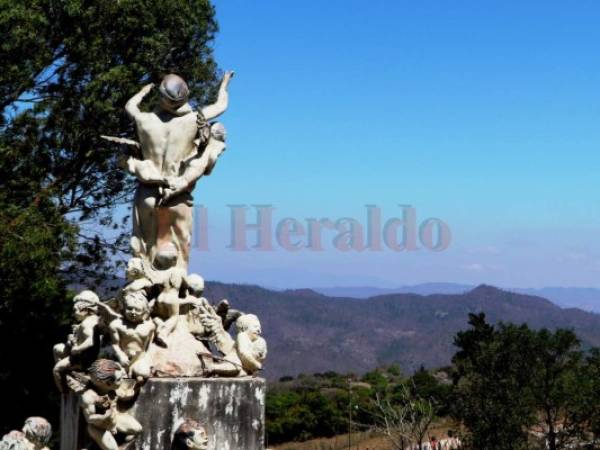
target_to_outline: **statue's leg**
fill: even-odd
[[[191,240],[193,223],[193,209],[191,196],[181,196],[184,197],[170,208],[172,228],[174,236],[177,240],[177,246],[180,252],[177,265],[186,269],[188,267],[191,244]]]
[[[110,431],[101,429],[90,425],[89,424],[87,428],[90,436],[98,445],[102,450],[119,450],[119,447],[114,437]]]
[[[130,440],[137,435],[142,432],[142,427],[140,423],[132,416],[130,414],[120,413],[117,418],[116,425],[118,432],[125,434]]]
[[[150,359],[148,355],[145,354],[137,360],[131,367],[131,371],[134,378],[140,378],[144,379],[150,378],[152,368]]]
[[[156,244],[157,234],[156,202],[157,196],[157,188],[139,184],[134,198],[132,250],[135,256],[144,256],[152,261]]]
[[[56,363],[53,369],[53,374],[56,386],[61,392],[63,391],[62,380],[62,373],[71,367],[70,357],[65,357]]]

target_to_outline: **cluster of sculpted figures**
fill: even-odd
[[[31,417],[26,420],[21,431],[14,430],[3,436],[0,442],[0,450],[49,450],[47,446],[52,436],[52,429],[50,423],[45,419],[41,417]]]
[[[136,124],[139,142],[121,137],[104,137],[110,141],[127,145],[131,150],[122,165],[137,178],[138,186],[134,201],[133,235],[131,243],[133,254],[126,271],[127,283],[113,299],[101,300],[93,291],[85,290],[73,298],[73,316],[75,323],[66,341],[54,347],[56,363],[53,371],[57,387],[62,391],[67,387],[78,394],[89,435],[102,450],[116,450],[128,446],[142,430],[140,424],[130,412],[140,388],[149,377],[231,377],[252,376],[260,370],[267,354],[266,342],[261,336],[261,326],[257,316],[232,309],[226,299],[214,305],[203,297],[204,282],[201,276],[187,272],[192,224],[192,189],[199,178],[210,173],[225,147],[225,131],[221,124],[207,122],[224,112],[228,103],[227,88],[233,73],[228,71],[223,78],[216,103],[196,110],[188,104],[188,85],[177,75],[166,75],[160,86],[160,105],[151,112],[142,112],[139,104],[154,85],[147,85],[127,103],[126,109]],[[189,419],[180,425],[173,437],[173,448],[205,449],[207,444],[206,432],[197,421]],[[237,330],[233,337],[228,331],[233,327]]]

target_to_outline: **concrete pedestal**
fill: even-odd
[[[163,378],[151,378],[143,387],[130,412],[143,426],[143,432],[128,449],[145,450],[170,450],[173,433],[185,419],[192,419],[204,424],[209,438],[209,450],[264,450],[264,414],[265,380],[256,378],[249,379]],[[85,430],[86,425],[79,408],[77,397],[73,393],[63,394],[61,424],[61,450],[79,450],[96,448],[90,442]]]

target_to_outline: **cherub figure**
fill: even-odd
[[[116,433],[121,433],[125,435],[125,441],[130,442],[143,430],[140,424],[132,415],[119,411],[118,400],[124,397],[120,395],[123,385],[123,379],[126,375],[122,366],[117,362],[106,359],[99,359],[92,364],[88,370],[90,382],[88,386],[81,388],[81,407],[86,421],[88,425],[87,429],[90,436],[102,450],[119,450],[119,446],[115,438]]]
[[[262,365],[267,355],[266,341],[261,336],[261,326],[258,317],[252,314],[243,314],[236,321],[237,334],[234,341],[225,330],[219,318],[213,308],[212,312],[203,316],[203,324],[210,332],[211,339],[217,348],[224,356],[220,361],[213,364],[212,371],[214,375],[233,377],[238,376],[252,375],[262,369]]]
[[[237,333],[235,346],[236,354],[240,361],[245,374],[251,375],[262,369],[262,364],[266,358],[267,352],[266,341],[261,336],[262,332],[260,322],[257,316],[250,314],[246,314],[239,317],[236,322]]]
[[[74,297],[73,302],[73,315],[77,323],[73,328],[73,332],[69,336],[66,343],[62,343],[54,345],[54,354],[56,362],[53,371],[55,382],[59,390],[63,390],[62,376],[65,371],[76,369],[85,369],[97,356],[99,345],[99,339],[97,327],[99,322],[98,307],[100,301],[97,295],[93,291],[85,290]]]
[[[156,340],[160,345],[167,346],[168,337],[173,331],[178,324],[181,305],[185,302],[180,297],[180,292],[184,282],[186,275],[185,271],[176,267],[173,267],[167,270],[168,275],[163,284],[162,290],[154,302],[152,302],[153,311],[156,316],[154,320],[157,325],[157,333]]]
[[[150,309],[145,293],[141,291],[125,292],[121,301],[123,317],[117,318],[109,324],[109,329],[113,350],[119,362],[127,369],[128,375],[141,381],[151,376],[151,364],[147,352],[155,333],[156,325],[149,317]]]
[[[23,432],[27,440],[32,443],[35,450],[48,450],[47,446],[52,436],[52,428],[49,422],[45,418],[39,417],[31,417],[26,420],[23,428]]]
[[[141,258],[137,257],[132,257],[128,262],[126,273],[126,279],[128,283],[123,290],[126,291],[130,291],[147,290],[151,289],[155,282],[153,275],[153,271],[149,264]]]
[[[182,305],[181,312],[186,316],[188,330],[200,341],[204,341],[206,338],[206,331],[202,323],[201,316],[206,313],[205,307],[208,303],[206,299],[203,297],[204,285],[204,280],[199,274],[191,274],[186,277],[187,294],[185,300],[186,305]]]
[[[208,446],[208,437],[205,429],[199,422],[189,419],[183,422],[177,429],[174,434],[172,443],[171,450],[207,450]]]
[[[228,331],[233,324],[243,313],[230,307],[228,299],[223,299],[215,306],[211,306],[203,295],[205,285],[204,280],[200,275],[195,274],[191,274],[186,277],[187,295],[184,304],[187,308],[182,308],[182,312],[187,315],[188,326],[189,330],[200,340],[206,340],[206,331],[201,322],[201,317],[207,314],[212,315],[217,314],[221,319],[224,330]]]
[[[52,429],[50,423],[45,419],[41,417],[31,417],[26,420],[22,431],[13,430],[4,436],[0,442],[0,450],[49,450],[47,446],[52,435]]]

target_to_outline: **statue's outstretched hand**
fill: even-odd
[[[234,71],[226,71],[224,74],[222,82],[222,86],[226,89],[229,83],[233,77],[234,77],[235,73]]]
[[[153,84],[155,83],[149,83],[145,85],[140,91],[143,95],[145,95],[151,91],[155,85]]]

